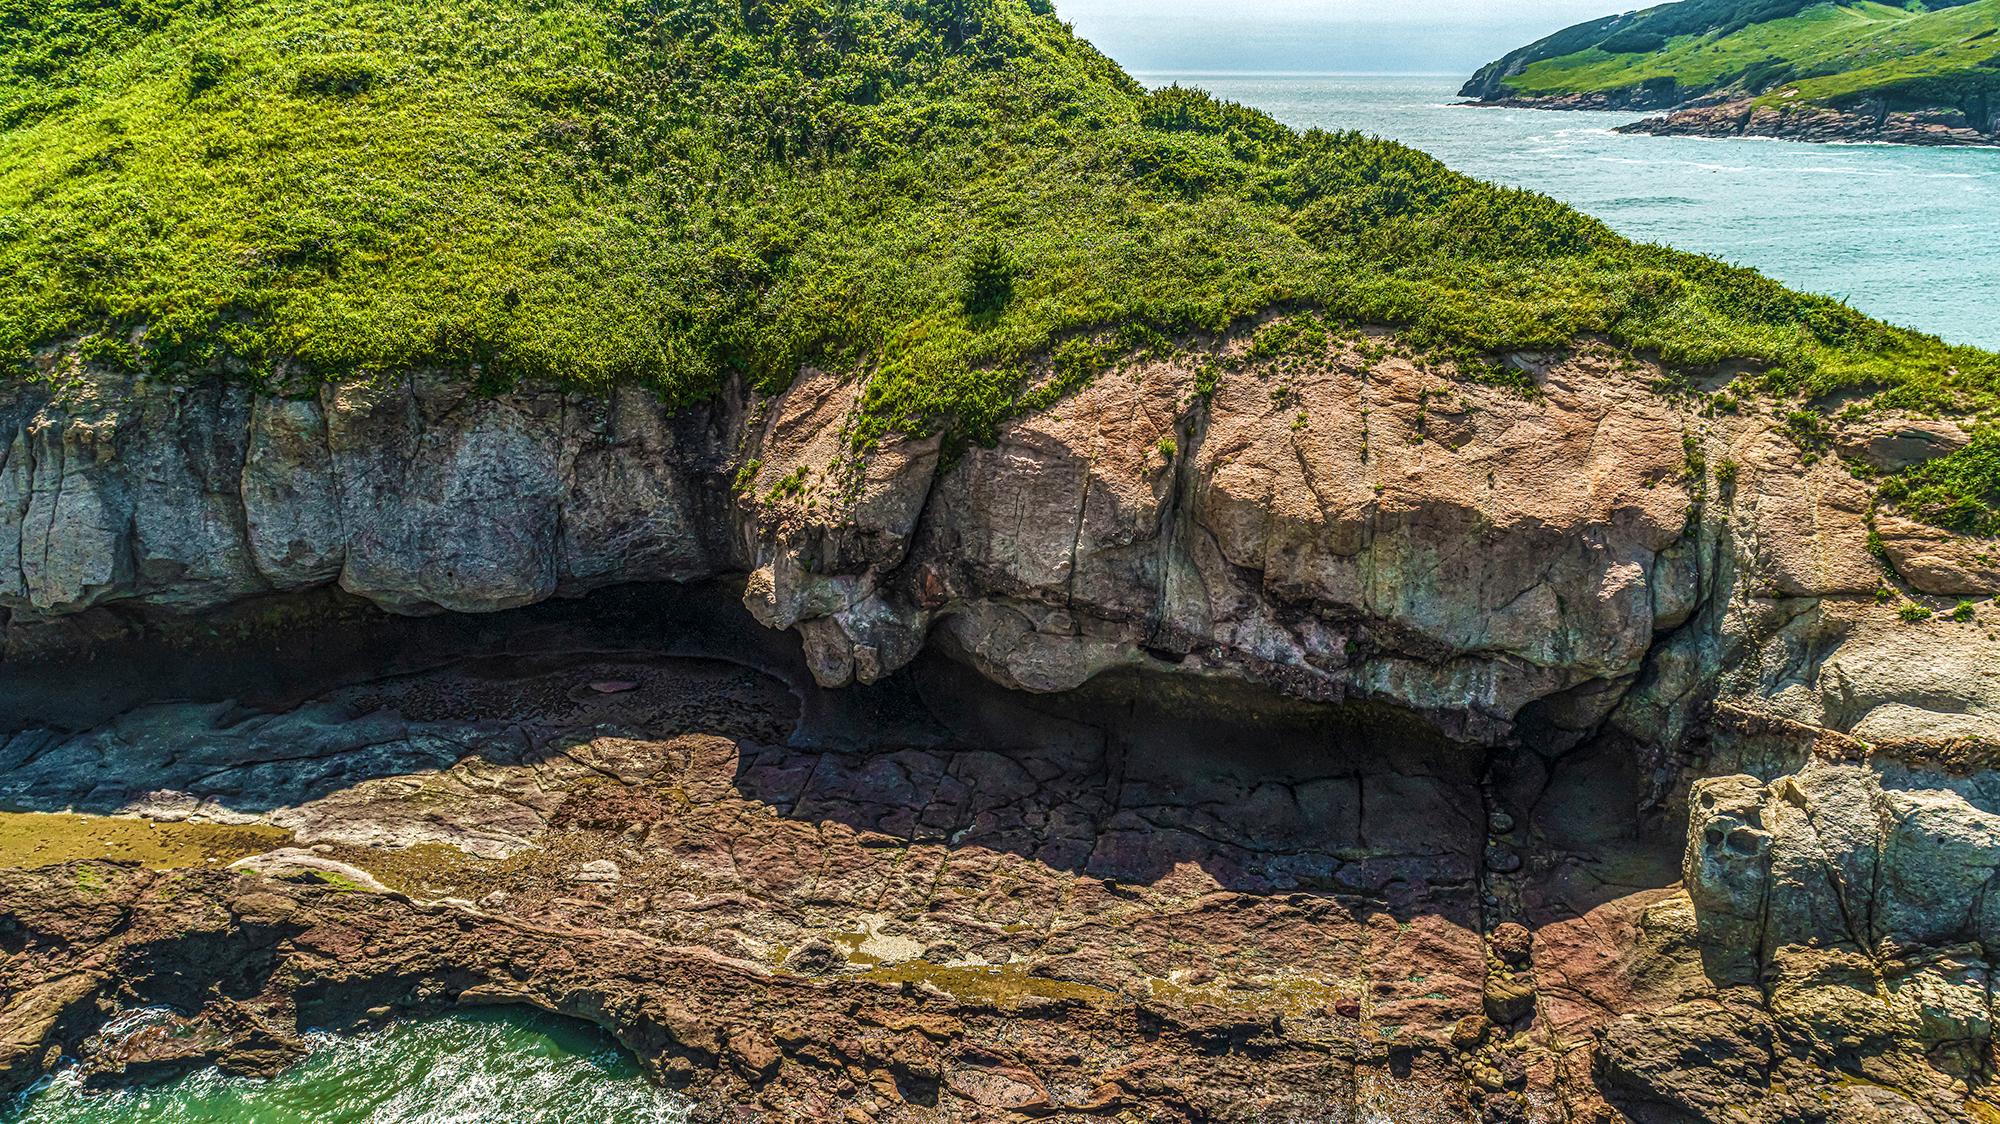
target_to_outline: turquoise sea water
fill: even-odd
[[[1154,87],[1178,81],[1265,110],[1291,126],[1357,130],[1405,142],[1479,178],[1544,192],[1602,218],[1624,235],[1712,255],[1760,270],[1793,286],[1840,297],[1872,315],[1964,343],[2000,349],[2000,149],[1933,149],[1872,145],[1812,145],[1766,140],[1716,140],[1617,135],[1610,130],[1638,115],[1453,107],[1462,76],[1337,76],[1140,73],[1137,78]]]
[[[311,1058],[271,1081],[225,1078],[210,1070],[150,1090],[84,1093],[72,1075],[60,1076],[0,1118],[6,1124],[683,1124],[688,1113],[685,1101],[646,1082],[633,1060],[602,1032],[567,1020],[497,1010],[401,1024],[354,1036],[316,1035]]]

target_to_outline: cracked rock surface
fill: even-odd
[[[655,1072],[720,1113],[732,1104],[786,1119],[962,1120],[1139,1113],[1147,1119],[1456,1120],[1473,1108],[1449,1028],[1479,1011],[1485,965],[1476,877],[1484,828],[1471,816],[1481,759],[1437,738],[1399,740],[1395,725],[1275,722],[1256,739],[1183,713],[1176,738],[1129,694],[1061,707],[1000,693],[948,665],[929,665],[911,691],[947,718],[905,724],[865,751],[799,746],[800,702],[781,679],[737,663],[689,658],[538,655],[531,659],[479,659],[335,690],[280,711],[196,702],[151,704],[87,731],[27,730],[7,742],[8,804],[109,816],[283,828],[280,844],[249,858],[154,868],[92,861],[0,873],[8,942],[5,1075],[18,1086],[59,1051],[85,1058],[95,1081],[150,1079],[204,1062],[254,1074],[297,1057],[299,1025],[349,1025],[461,1003],[527,1003],[605,1024]],[[161,1057],[156,1040],[92,1037],[118,1012],[159,1004],[180,1011],[182,1053]],[[1542,1056],[1552,1047],[1521,1030],[1507,1056]]]
[[[257,1073],[296,1057],[299,1019],[347,1025],[465,1002],[529,1002],[602,1023],[715,1111],[827,1120],[835,1105],[892,1120],[1075,1118],[1630,1121],[1999,1121],[1991,1001],[2000,845],[2000,544],[1951,536],[1879,506],[1862,476],[1949,454],[1969,438],[1951,419],[1840,415],[1825,449],[1804,453],[1761,405],[1726,412],[1597,350],[1506,357],[1535,393],[1454,379],[1368,337],[1305,358],[1257,356],[1246,332],[1191,358],[1129,363],[968,450],[897,436],[855,451],[856,382],[808,370],[774,399],[739,392],[675,413],[639,392],[479,394],[429,374],[280,398],[221,383],[154,384],[90,371],[0,400],[0,801],[15,814],[75,812],[78,836],[0,873],[0,1061],[19,1084],[69,1050],[112,1081],[215,1062]],[[721,578],[746,608],[709,644],[651,609],[703,601]],[[187,859],[180,835],[130,847],[133,823],[262,833]],[[142,1001],[188,1021],[133,1046],[97,1031]]]

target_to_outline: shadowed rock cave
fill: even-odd
[[[1451,1119],[1465,1109],[1465,1079],[1444,1052],[1456,1033],[1542,1044],[1493,1057],[1501,1085],[1560,1081],[1562,1029],[1617,1001],[1614,938],[1591,931],[1678,878],[1678,834],[1641,831],[1639,770],[1614,747],[1589,745],[1556,758],[1453,744],[1417,717],[1385,707],[1310,705],[1220,680],[1115,672],[1063,696],[1004,691],[941,650],[880,683],[833,691],[815,686],[791,638],[754,627],[728,587],[634,586],[490,616],[389,617],[327,596],[251,605],[199,623],[131,616],[89,622],[90,664],[59,659],[62,637],[9,667],[0,797],[10,811],[127,816],[277,833],[235,850],[188,858],[181,875],[228,905],[227,922],[157,917],[117,964],[118,1005],[167,1004],[203,1027],[208,1049],[162,1060],[89,1040],[99,1019],[77,1003],[63,1032],[108,1080],[140,1080],[206,1061],[257,1071],[292,1057],[296,1025],[349,1025],[471,1002],[524,1002],[605,1024],[671,1084],[775,1085],[786,1058],[838,1051],[856,989],[984,1012],[1004,1042],[1082,1035],[1141,1062],[1204,1057],[1217,1094],[1345,1106],[1312,1119]],[[1046,1076],[953,1076],[949,1063],[885,1062],[903,1104],[1063,1103]],[[606,981],[604,963],[546,980],[548,931],[663,947],[696,959]],[[844,1062],[786,1080],[788,1105],[842,1095]],[[224,868],[261,874],[316,900],[245,902]],[[8,938],[16,950],[83,935],[28,910]],[[1524,949],[1488,948],[1500,927],[1538,939],[1559,971],[1527,976]],[[828,1024],[788,1041],[767,1015],[794,1007]],[[1292,1093],[1271,1093],[1268,1066],[1313,1064]],[[680,1021],[646,1009],[646,989],[676,991]]]

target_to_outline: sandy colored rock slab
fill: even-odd
[[[1876,528],[1883,548],[1897,574],[1922,594],[1987,600],[2000,594],[2000,540],[1961,536],[1889,513],[1881,513],[1876,517]]]

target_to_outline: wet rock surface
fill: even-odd
[[[1489,962],[1524,968],[1529,955],[1518,925],[1483,941],[1484,757],[1389,713],[1305,710],[1247,729],[1193,710],[1228,711],[1230,698],[1178,701],[1109,685],[1087,702],[999,693],[963,669],[930,660],[898,679],[887,703],[863,689],[817,708],[786,685],[803,673],[710,659],[543,654],[479,658],[331,691],[277,712],[198,702],[152,704],[81,732],[23,731],[7,743],[10,805],[286,829],[279,846],[247,859],[154,868],[76,861],[0,872],[7,944],[4,1072],[16,1086],[67,1052],[98,1082],[151,1081],[207,1063],[256,1074],[298,1056],[301,1025],[351,1025],[464,1003],[527,1003],[608,1026],[661,1078],[692,1091],[718,1120],[746,1110],[781,1119],[965,1120],[1131,1115],[1142,1119],[1465,1120],[1495,1106],[1592,1099],[1554,1084],[1555,1060],[1575,1044],[1539,1031],[1527,1002],[1489,1023]],[[867,749],[825,748],[888,704],[906,720]],[[1595,893],[1586,908],[1614,916],[1630,903]],[[1467,1019],[1481,1019],[1477,1041],[1453,1042]],[[1646,853],[1628,836],[1600,853]]]

